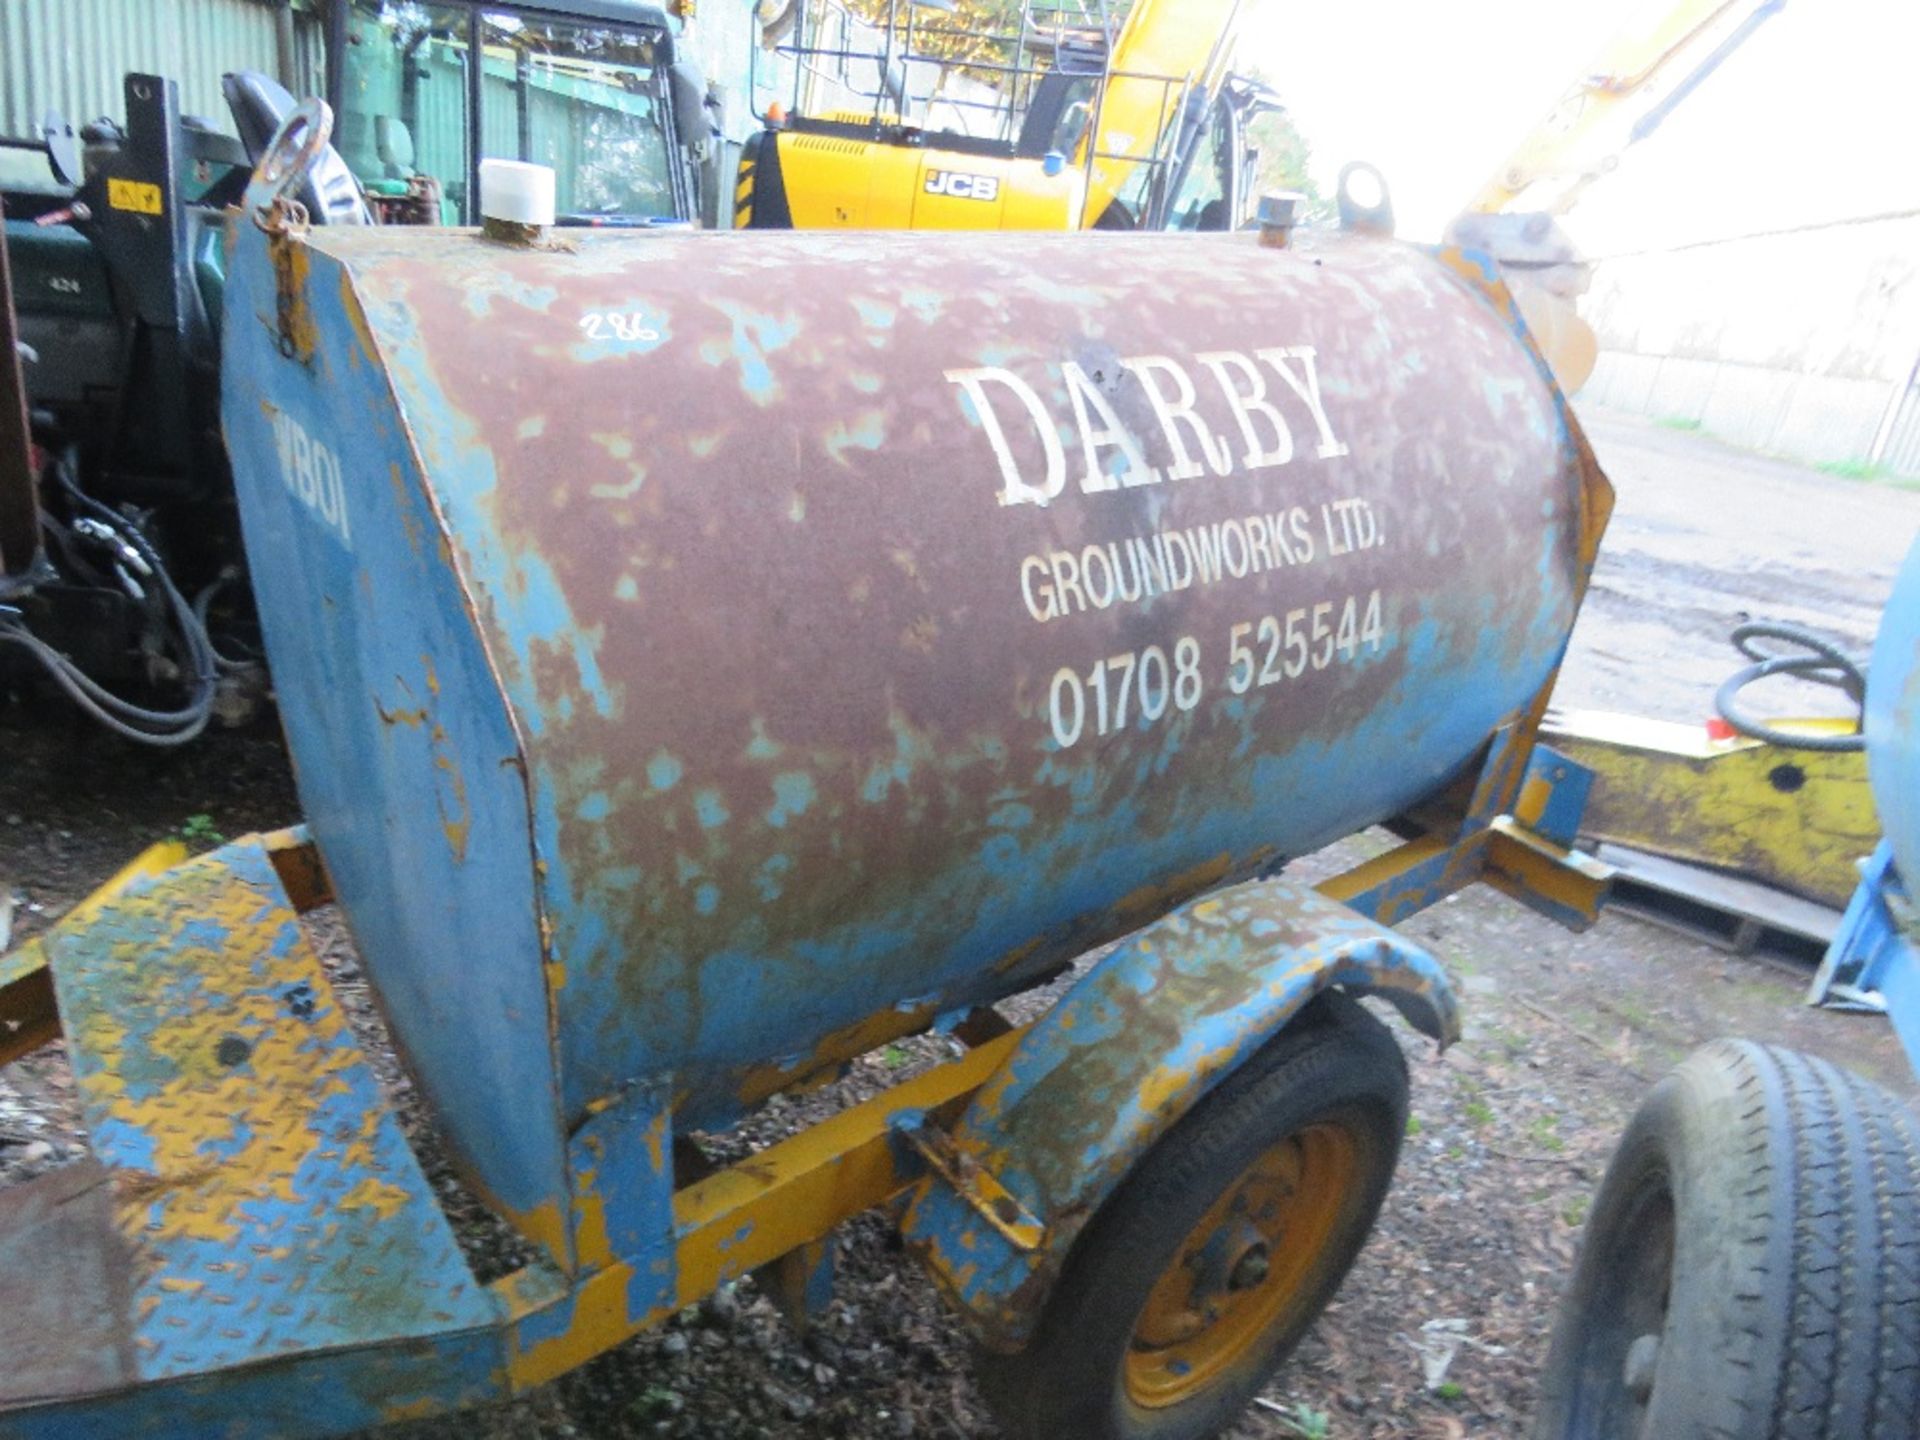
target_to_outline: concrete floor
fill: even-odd
[[[1616,490],[1616,508],[1554,701],[1561,707],[1625,710],[1679,722],[1705,718],[1717,685],[1743,662],[1726,640],[1734,624],[1757,618],[1794,622],[1824,632],[1860,654],[1869,649],[1896,573],[1920,527],[1920,489],[1844,478],[1732,449],[1710,439],[1613,412],[1589,409],[1578,413]],[[1834,709],[1834,692],[1781,680],[1773,691],[1789,709],[1802,703]]]

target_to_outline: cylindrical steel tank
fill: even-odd
[[[1551,677],[1576,612],[1583,507],[1604,484],[1498,289],[1469,258],[1338,236],[1264,249],[1250,237],[575,234],[516,249],[461,232],[327,231],[275,242],[239,225],[230,292],[225,406],[254,577],[305,808],[396,1032],[463,1157],[509,1211],[545,1192],[571,1126],[637,1085],[672,1095],[680,1124],[722,1124],[782,1082],[943,1013],[1019,987],[1192,894],[1395,816],[1457,775]]]

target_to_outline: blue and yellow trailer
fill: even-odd
[[[1200,1436],[1227,1424],[1339,1285],[1392,1178],[1408,1086],[1398,1046],[1357,997],[1379,996],[1440,1045],[1458,1033],[1445,970],[1392,924],[1478,880],[1577,926],[1592,920],[1607,876],[1574,850],[1582,774],[1535,739],[1610,505],[1610,489],[1489,262],[1356,234],[1315,238],[477,232],[309,228],[286,199],[312,109],[284,132],[230,229],[223,400],[248,549],[306,824],[175,863],[157,855],[4,963],[5,1055],[64,1032],[91,1134],[92,1158],[0,1194],[0,1436],[322,1435],[453,1408],[535,1387],[747,1273],[798,1309],[824,1293],[837,1223],[887,1201],[978,1346],[1010,1434]],[[336,903],[437,1134],[475,1196],[524,1239],[533,1259],[490,1284],[476,1280],[298,918]],[[728,1167],[703,1163],[695,1139],[895,1038],[937,1028],[959,1040],[959,1056]],[[1286,873],[1289,861],[1377,825],[1394,843],[1318,886]],[[1015,1026],[994,1007],[1085,962],[1039,1019]]]

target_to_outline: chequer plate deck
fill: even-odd
[[[291,1403],[388,1413],[419,1382],[419,1398],[444,1397],[449,1371],[484,1388],[497,1306],[470,1271],[260,843],[250,838],[133,885],[109,908],[72,917],[45,938],[93,1157],[0,1195],[0,1408],[106,1392],[252,1366],[305,1359],[310,1385],[284,1387]],[[393,1364],[356,1369],[353,1395],[328,1395],[329,1354],[392,1346]],[[31,1411],[0,1421],[0,1434],[37,1434]],[[98,1416],[104,1434],[115,1426],[109,1401]],[[447,1349],[468,1352],[449,1367]]]

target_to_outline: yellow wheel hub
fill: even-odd
[[[1127,1393],[1136,1404],[1153,1409],[1188,1400],[1260,1348],[1261,1337],[1297,1321],[1309,1300],[1308,1283],[1352,1192],[1358,1168],[1358,1151],[1352,1131],[1334,1124],[1317,1124],[1294,1133],[1264,1152],[1230,1183],[1191,1231],[1152,1290],[1135,1323],[1124,1370]]]

